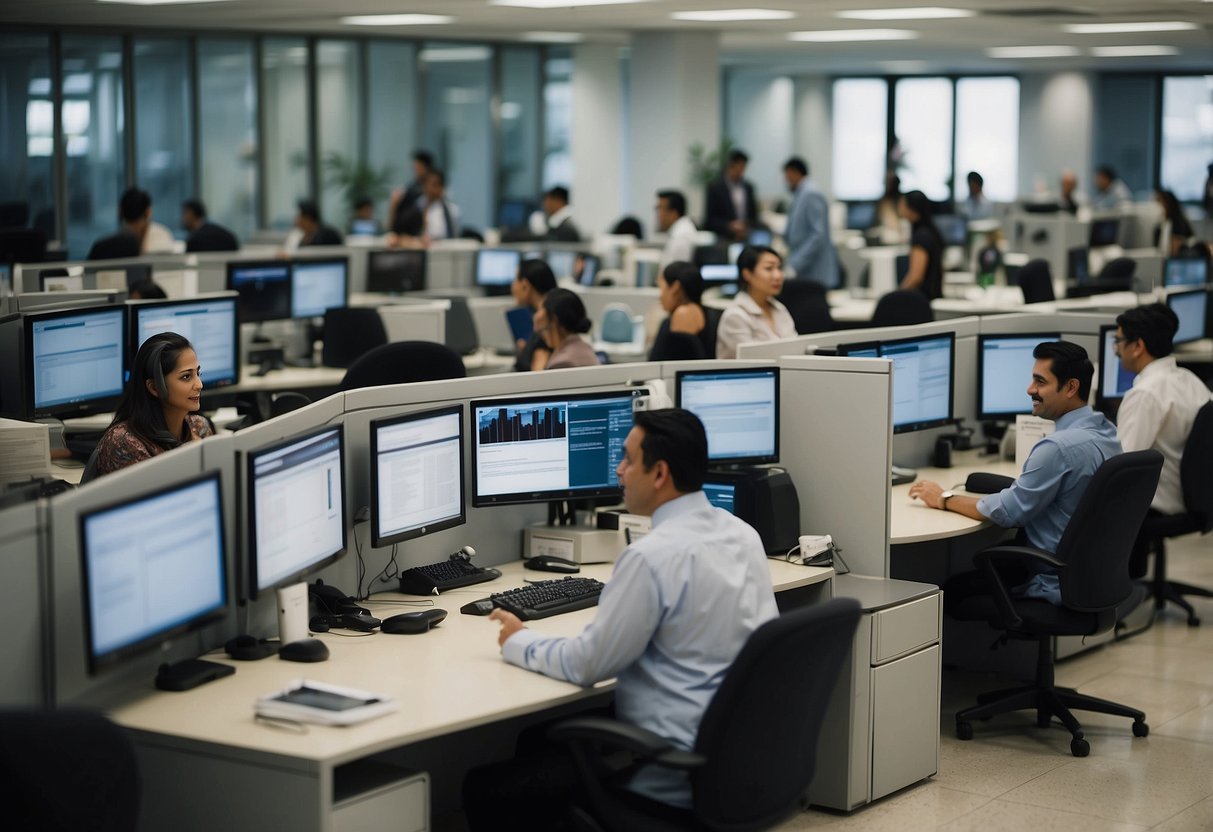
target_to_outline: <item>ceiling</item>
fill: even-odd
[[[222,30],[401,36],[444,39],[519,41],[530,31],[576,33],[588,41],[627,46],[632,32],[664,30],[721,31],[721,62],[735,67],[753,66],[782,71],[900,73],[1050,69],[1153,69],[1213,71],[1213,2],[1209,0],[1076,0],[1052,7],[1042,0],[661,0],[569,8],[532,9],[493,5],[486,0],[237,0],[161,6],[131,5],[93,0],[5,0],[0,8],[0,22],[53,26],[103,26],[121,29]],[[979,12],[975,18],[871,22],[838,18],[836,11],[926,5],[930,1]],[[796,43],[786,37],[792,31],[854,28],[896,28],[916,31],[916,39],[868,43]],[[671,20],[675,11],[732,9],[740,6],[794,11],[794,19],[768,22],[694,23]],[[1195,30],[1129,34],[1070,34],[1061,29],[1064,23],[1141,21],[1192,21]],[[455,18],[452,24],[402,27],[351,26],[339,22],[342,15],[404,13],[446,14]],[[1042,59],[998,59],[987,56],[986,48],[1004,46],[1077,46],[1079,56]],[[1093,46],[1130,46],[1159,45],[1176,48],[1177,54],[1160,57],[1094,57],[1088,49]]]

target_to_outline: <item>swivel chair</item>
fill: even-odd
[[[834,329],[835,325],[829,310],[825,287],[813,281],[804,279],[793,279],[784,282],[779,299],[787,308],[793,319],[798,334],[830,331]]]
[[[704,352],[703,345],[698,336],[683,332],[671,332],[664,327],[655,340],[649,355],[649,361],[671,361],[694,360],[707,358]]]
[[[1070,749],[1075,757],[1086,757],[1091,749],[1071,708],[1133,718],[1133,735],[1144,738],[1149,730],[1143,711],[1055,686],[1052,639],[1060,635],[1094,635],[1113,629],[1119,612],[1136,592],[1140,600],[1146,593],[1129,578],[1128,563],[1133,543],[1155,492],[1164,459],[1158,451],[1147,450],[1115,456],[1103,463],[1092,478],[1062,536],[1055,555],[1030,546],[1003,545],[985,549],[974,558],[989,588],[988,592],[959,593],[952,587],[962,582],[955,577],[945,589],[948,613],[958,620],[985,621],[1013,638],[1038,641],[1036,677],[1033,685],[983,694],[976,705],[956,714],[956,735],[961,740],[973,739],[972,722],[1019,710],[1035,710],[1037,727],[1048,727],[1055,716],[1072,734]],[[1012,597],[1001,572],[1011,565],[1057,568],[1062,605],[1039,599]]]
[[[548,731],[551,740],[569,743],[586,798],[571,809],[575,827],[598,832],[641,830],[724,829],[736,831],[768,829],[796,809],[814,775],[817,741],[828,703],[851,645],[861,612],[860,604],[852,599],[837,600],[792,611],[764,624],[750,636],[703,715],[693,751],[684,751],[649,731],[608,719],[586,718],[563,721]],[[639,761],[689,772],[693,798],[692,809],[682,810],[645,798],[614,784],[618,776],[602,781],[596,753],[597,748],[629,750]]]
[[[929,300],[925,294],[917,290],[894,290],[883,295],[876,304],[871,323],[872,327],[911,325],[930,322],[935,318]]]
[[[1025,304],[1030,304],[1051,301],[1055,300],[1055,296],[1051,274],[1048,262],[1042,259],[1034,259],[1024,265],[1017,276],[1017,283],[1023,294]]]
[[[605,306],[600,325],[600,341],[615,344],[631,344],[634,339],[633,317],[630,307],[621,303],[610,303]]]
[[[348,368],[339,389],[343,391],[366,387],[466,377],[466,369],[460,356],[444,345],[426,341],[405,341],[387,343],[368,352]]]
[[[349,368],[358,359],[373,349],[388,342],[387,333],[377,309],[373,307],[344,307],[327,309],[324,316],[322,362],[326,367]]]

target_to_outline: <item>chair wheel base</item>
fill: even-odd
[[[1132,725],[1132,731],[1135,737],[1147,737],[1149,733],[1149,725],[1143,721],[1135,721]]]
[[[1199,617],[1192,616],[1187,619],[1187,623],[1189,627],[1200,627],[1201,621]]]
[[[1084,738],[1073,738],[1070,745],[1073,756],[1081,758],[1089,756],[1090,750],[1090,745]]]
[[[959,740],[966,741],[973,739],[973,732],[972,725],[967,722],[958,722],[956,726],[956,735]]]

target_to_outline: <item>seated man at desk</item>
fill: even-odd
[[[926,479],[913,484],[909,494],[933,508],[956,512],[976,520],[989,520],[1005,528],[1020,526],[1028,544],[1053,554],[1094,473],[1105,460],[1122,452],[1114,424],[1087,404],[1094,368],[1083,348],[1067,341],[1038,343],[1033,353],[1035,361],[1027,394],[1032,398],[1032,415],[1056,422],[1056,431],[1040,440],[1032,449],[1017,480],[1010,487],[979,499],[955,494]],[[1021,597],[1038,598],[1060,605],[1060,588],[1056,574],[1040,573],[1014,589]]]
[[[682,748],[692,749],[703,713],[750,633],[778,614],[762,544],[755,530],[726,511],[711,506],[701,489],[707,470],[707,439],[701,421],[685,409],[638,411],[617,470],[628,512],[652,517],[652,531],[623,551],[602,594],[594,621],[576,638],[546,637],[525,628],[515,616],[498,609],[491,616],[501,624],[499,639],[506,662],[585,686],[616,677],[615,706],[618,718],[660,734]],[[543,828],[535,813],[545,807],[559,820],[574,782],[569,759],[555,756],[500,764],[502,777],[480,776],[486,769],[473,773],[464,787],[470,829],[516,828],[506,810],[517,810],[528,828]],[[690,786],[684,774],[644,768],[629,786],[642,795],[676,806],[690,806]],[[511,780],[520,780],[534,791],[527,795]],[[545,800],[533,792],[543,788]]]

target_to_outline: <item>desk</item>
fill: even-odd
[[[971,534],[994,526],[989,520],[976,520],[954,512],[947,512],[928,507],[924,503],[908,496],[912,483],[892,487],[890,511],[890,545],[899,545],[946,539]],[[961,461],[950,468],[918,468],[918,479],[938,482],[946,489],[950,487],[962,494],[967,494],[962,486],[970,473],[985,472],[1013,476],[1018,474],[1015,464],[994,456],[981,457],[975,452],[964,452],[957,455]]]

